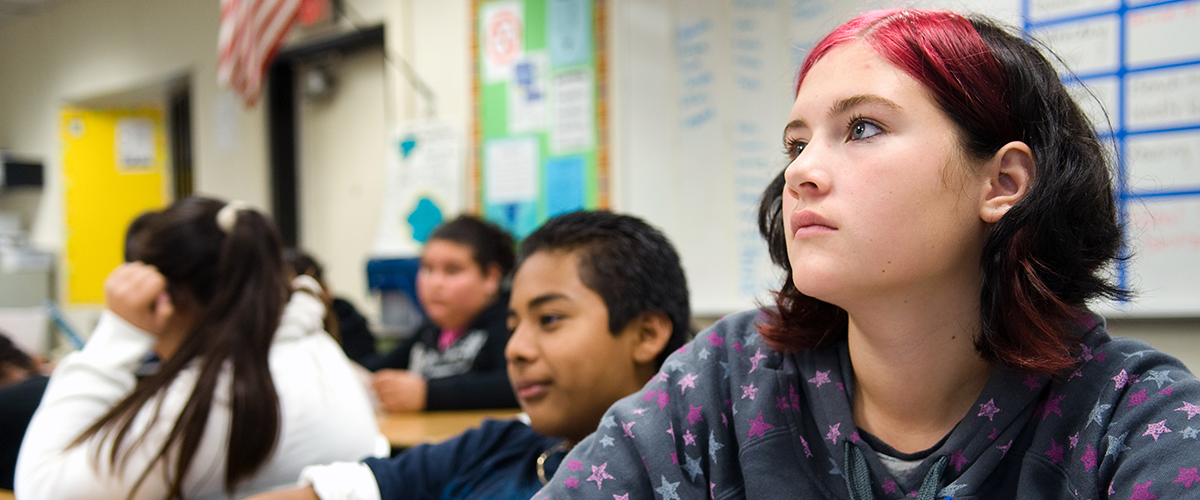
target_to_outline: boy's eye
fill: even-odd
[[[539,317],[539,322],[542,327],[545,328],[553,327],[555,325],[563,318],[559,315],[551,315],[547,314]]]
[[[866,120],[860,120],[855,122],[851,125],[850,140],[861,140],[869,138],[879,134],[883,132],[880,127]]]

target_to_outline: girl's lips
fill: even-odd
[[[794,238],[823,234],[838,230],[822,216],[810,210],[803,210],[803,211],[792,213],[789,221],[793,234]]]
[[[521,399],[526,400],[538,397],[542,395],[547,391],[549,384],[544,382],[527,382],[518,384],[517,389],[517,396]]]

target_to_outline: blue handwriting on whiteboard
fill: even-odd
[[[680,27],[677,32],[677,39],[681,42],[687,41],[707,32],[711,29],[711,22],[707,19],[703,19],[690,26]]]
[[[715,115],[715,111],[711,108],[706,108],[698,113],[689,117],[684,120],[684,125],[689,128],[696,128],[713,119]]]

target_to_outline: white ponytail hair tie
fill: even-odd
[[[243,210],[250,210],[254,209],[248,203],[238,200],[234,200],[229,202],[222,208],[218,212],[216,216],[216,222],[218,226],[224,233],[229,234],[233,229],[236,223],[239,212]]]

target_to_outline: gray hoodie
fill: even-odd
[[[1025,498],[1121,499],[1200,498],[1200,418],[1200,383],[1179,361],[1136,340],[1109,338],[1098,315],[1083,317],[1077,326],[1076,369],[1053,379],[1023,374],[998,365],[969,413],[940,444],[916,460],[911,473],[890,473],[877,450],[856,429],[851,411],[853,374],[845,342],[785,356],[767,346],[754,326],[765,318],[758,310],[725,317],[668,359],[661,372],[637,393],[610,407],[596,432],[577,445],[564,461],[579,467],[562,467],[536,498],[648,499],[737,498],[851,499],[844,470],[850,465],[876,499],[914,498],[927,476],[936,487],[929,497],[958,499]]]

